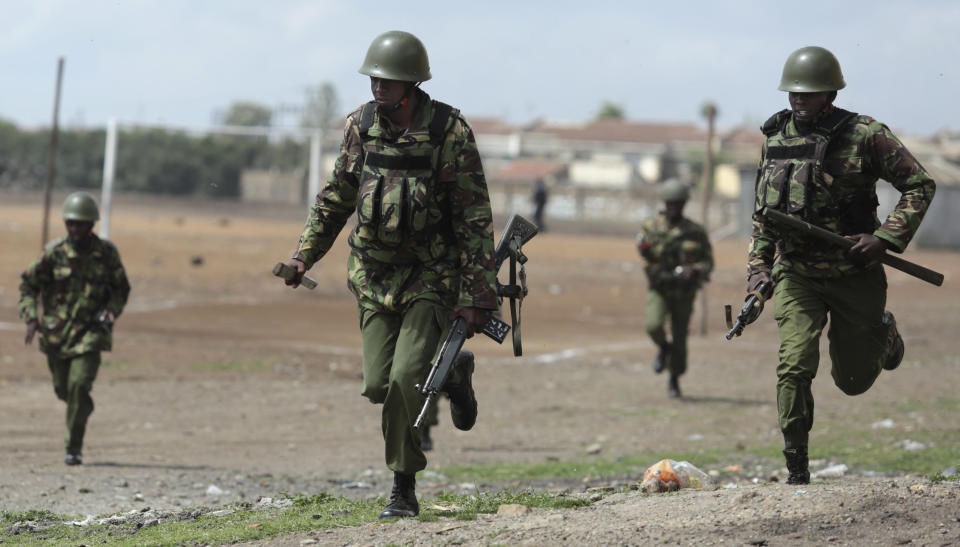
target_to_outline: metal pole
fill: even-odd
[[[115,172],[117,137],[117,131],[118,127],[116,118],[110,118],[107,123],[101,195],[101,209],[100,213],[101,219],[100,237],[108,240],[111,226],[111,217],[112,195]]]
[[[58,63],[52,126],[46,166],[42,235],[41,250],[45,247],[49,234],[49,212],[51,204],[51,198],[53,181],[55,169],[55,163],[58,134],[58,121],[61,91],[62,78],[64,65],[64,57],[59,57]]]
[[[712,193],[713,179],[713,156],[712,143],[714,138],[715,120],[717,109],[713,104],[707,104],[702,111],[707,118],[708,126],[704,167],[703,190],[701,196],[702,213],[701,218],[704,231],[709,234],[709,204]],[[700,334],[705,336],[708,331],[708,302],[706,285],[702,285],[700,292],[700,306],[701,310],[700,321]]]
[[[309,168],[308,177],[308,186],[306,200],[309,208],[314,202],[315,196],[320,192],[320,184],[322,165],[322,148],[323,132],[320,128],[313,132],[310,142]]]

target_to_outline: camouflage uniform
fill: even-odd
[[[707,235],[702,226],[684,217],[675,226],[670,223],[665,214],[661,213],[643,223],[638,239],[647,242],[649,246],[644,267],[649,283],[646,305],[646,330],[651,339],[661,348],[670,347],[669,357],[665,364],[673,379],[685,373],[687,365],[687,353],[686,342],[694,298],[699,287],[708,280],[713,267],[712,249]],[[677,269],[685,266],[692,267],[694,274],[690,280],[682,280],[677,277]],[[672,341],[668,341],[664,326],[669,316]]]
[[[890,349],[889,324],[883,321],[887,286],[883,268],[877,261],[859,264],[847,259],[845,250],[803,234],[781,230],[758,215],[764,207],[776,208],[842,235],[869,233],[885,241],[891,250],[902,253],[915,233],[933,197],[936,186],[920,164],[886,126],[869,117],[830,106],[811,132],[800,134],[789,109],[776,114],[762,127],[766,137],[757,178],[756,201],[747,273],[769,272],[776,283],[775,300],[780,339],[777,392],[780,424],[787,449],[801,449],[805,452],[814,409],[811,385],[819,364],[819,338],[830,314],[830,354],[835,385],[851,396],[867,391],[880,373]],[[898,204],[881,225],[876,213],[877,199],[875,190],[878,177],[888,181],[902,194]]]
[[[425,398],[413,387],[425,379],[431,361],[450,325],[449,314],[454,305],[497,310],[494,264],[492,216],[486,183],[472,130],[459,112],[432,99],[416,87],[417,106],[412,127],[403,132],[369,103],[348,115],[340,152],[331,178],[317,196],[302,233],[295,257],[309,268],[324,256],[353,212],[357,211],[357,224],[349,235],[348,285],[358,302],[363,345],[364,396],[374,403],[383,403],[382,421],[387,466],[395,472],[410,474],[425,468],[426,460],[420,447],[420,437],[411,427]]]
[[[23,273],[20,288],[19,315],[25,322],[38,321],[40,334],[39,347],[47,356],[57,397],[67,403],[66,421],[67,425],[66,449],[69,454],[80,454],[87,421],[94,408],[90,392],[99,367],[101,351],[111,351],[113,334],[96,319],[102,311],[107,310],[117,317],[121,314],[128,297],[130,286],[117,250],[113,244],[90,233],[88,249],[80,248],[68,238],[61,238],[47,245],[41,258]],[[38,316],[38,300],[42,302],[43,317]]]

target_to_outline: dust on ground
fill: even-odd
[[[23,347],[23,327],[16,315],[19,274],[40,251],[40,211],[36,195],[13,195],[0,202],[0,447],[0,510],[44,509],[79,516],[149,509],[174,512],[191,507],[212,507],[287,493],[332,493],[364,498],[388,494],[391,479],[383,464],[379,409],[359,396],[360,353],[355,303],[345,284],[346,245],[342,238],[311,274],[321,283],[316,291],[290,290],[269,274],[273,264],[291,254],[305,214],[300,207],[269,207],[122,197],[115,202],[112,232],[134,287],[127,310],[117,323],[114,352],[106,354],[93,392],[97,407],[89,423],[83,466],[69,469],[62,464],[63,408],[52,392],[43,356],[33,347]],[[530,294],[523,308],[524,356],[484,338],[467,342],[478,358],[475,381],[481,416],[473,432],[458,432],[442,414],[429,467],[613,459],[637,454],[726,453],[726,460],[712,467],[739,466],[743,471],[717,478],[733,488],[648,496],[635,492],[612,494],[586,509],[536,512],[524,517],[483,516],[476,521],[402,522],[278,539],[277,544],[314,540],[324,543],[579,543],[718,542],[940,544],[960,542],[957,482],[931,483],[921,475],[873,476],[865,468],[800,489],[768,481],[783,476],[774,387],[777,334],[770,310],[739,339],[724,342],[721,304],[743,302],[745,241],[716,242],[717,270],[708,289],[707,335],[691,337],[689,370],[681,382],[685,398],[673,401],[666,396],[666,378],[649,370],[654,351],[642,327],[645,284],[631,237],[587,236],[563,230],[538,236],[527,246]],[[868,394],[848,398],[833,386],[826,367],[814,384],[818,415],[811,442],[856,423],[868,432],[872,423],[889,419],[905,441],[917,426],[957,436],[957,288],[952,275],[960,269],[960,254],[911,250],[909,257],[947,275],[940,289],[889,270],[888,308],[895,311],[908,348],[902,368],[882,375]],[[592,488],[625,488],[638,476],[524,484],[456,484],[426,472],[417,486],[422,498],[445,491],[528,486],[577,494]],[[747,447],[770,446],[770,458],[758,458]]]

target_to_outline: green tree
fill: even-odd
[[[625,120],[625,110],[621,105],[608,101],[604,101],[598,110],[594,120]]]
[[[229,125],[267,127],[271,125],[273,114],[272,109],[261,104],[249,101],[237,101],[232,103],[223,117],[223,124]]]
[[[337,90],[331,82],[324,82],[317,86],[311,87],[306,90],[306,101],[300,123],[300,127],[326,129],[338,113],[339,108]]]

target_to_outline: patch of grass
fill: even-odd
[[[64,524],[65,518],[46,511],[2,512],[4,528],[23,520],[57,523],[33,532],[23,531],[16,535],[0,532],[0,542],[21,545],[73,544],[127,546],[154,545],[160,546],[187,545],[214,545],[270,539],[282,535],[356,526],[378,522],[378,515],[387,502],[382,497],[375,500],[356,500],[323,493],[311,496],[295,496],[290,507],[257,510],[243,504],[230,507],[235,512],[223,515],[202,515],[195,520],[165,522],[158,524],[95,524],[81,528]],[[574,508],[589,505],[587,500],[536,492],[502,491],[474,496],[442,495],[436,500],[422,500],[419,520],[427,522],[446,518],[473,520],[481,513],[494,513],[501,504],[514,503],[536,508]],[[441,504],[447,506],[449,510],[428,509]]]
[[[588,500],[543,492],[511,490],[509,489],[490,493],[482,492],[477,495],[467,496],[444,493],[438,496],[435,505],[441,507],[449,507],[449,510],[432,509],[421,504],[421,514],[418,518],[422,521],[436,520],[440,516],[450,517],[460,520],[475,520],[478,514],[487,513],[495,513],[501,504],[518,504],[533,508],[569,509],[587,506],[592,503]]]
[[[551,461],[535,463],[517,463],[453,466],[437,469],[453,481],[474,482],[502,482],[559,478],[573,478],[590,477],[599,478],[641,474],[651,465],[662,459],[668,458],[679,461],[686,460],[703,469],[708,465],[727,460],[739,461],[745,453],[768,455],[765,447],[735,452],[719,450],[701,450],[685,452],[672,452],[642,453],[622,458],[572,461]]]
[[[960,451],[960,438],[943,430],[936,429],[918,429],[908,432],[889,430],[878,431],[860,426],[844,431],[833,430],[830,435],[812,439],[810,456],[846,464],[856,470],[869,470],[883,472],[897,472],[936,473],[958,463],[957,455]],[[900,444],[907,439],[925,444],[925,448],[918,450],[907,450]]]
[[[928,478],[929,481],[935,483],[956,481],[960,479],[957,475],[946,476],[939,472],[931,475]]]
[[[21,512],[11,511],[0,511],[0,528],[4,527],[8,527],[17,522],[27,521],[36,522],[46,522],[53,521],[64,520],[68,517],[62,515],[58,515],[46,510],[30,510]]]

